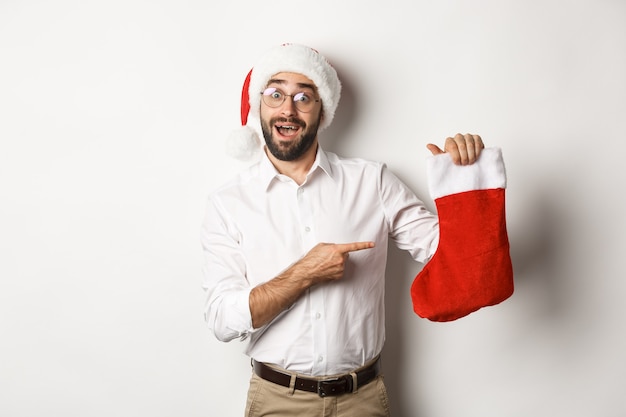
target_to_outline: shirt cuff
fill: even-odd
[[[253,333],[251,315],[249,307],[249,299],[250,289],[247,289],[234,293],[222,298],[218,308],[214,306],[206,312],[206,320],[217,339],[224,342],[228,342],[239,337],[242,341],[247,338],[249,334]]]
[[[501,188],[506,188],[506,172],[500,148],[487,148],[482,150],[479,159],[472,165],[456,165],[448,154],[431,155],[427,160],[428,182],[430,195],[434,199],[449,195],[468,191]]]
[[[239,330],[239,338],[245,339],[249,334],[254,332],[252,325],[252,319],[250,310],[249,299],[251,290],[250,288],[245,291],[241,292],[236,298],[234,308],[236,312],[236,317],[240,320],[234,327]]]

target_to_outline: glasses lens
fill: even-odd
[[[293,100],[295,105],[298,110],[303,112],[307,112],[311,110],[315,101],[314,101],[312,97],[306,93],[301,92],[293,95]]]
[[[318,100],[314,99],[310,93],[304,92],[300,92],[293,95],[284,94],[281,90],[271,87],[266,89],[261,93],[263,102],[268,106],[274,108],[281,106],[287,97],[291,97],[297,110],[303,112],[307,112],[311,111]]]
[[[275,88],[268,88],[262,92],[262,98],[264,103],[270,107],[278,107],[283,103],[285,99],[285,95],[279,90]]]

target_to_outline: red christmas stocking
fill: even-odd
[[[415,278],[411,288],[411,294],[415,314],[433,321],[451,321],[465,316],[483,307],[495,305],[510,297],[513,292],[513,273],[506,227],[505,204],[505,188],[506,180],[500,150],[492,148],[484,150],[477,164],[462,167],[453,165],[449,157],[442,155],[434,157],[435,161],[429,166],[429,186],[435,201],[439,218],[440,235],[437,250],[431,259]]]

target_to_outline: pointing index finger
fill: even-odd
[[[368,241],[364,241],[366,242],[357,242],[342,244],[337,244],[338,249],[340,252],[345,253],[356,251],[373,248],[375,246],[374,242]]]

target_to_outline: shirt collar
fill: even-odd
[[[278,178],[280,174],[272,164],[264,149],[262,158],[259,164],[259,176],[267,191],[273,181]],[[309,178],[314,171],[320,169],[332,179],[333,177],[332,168],[327,155],[318,143],[318,147],[315,161],[306,177]]]

